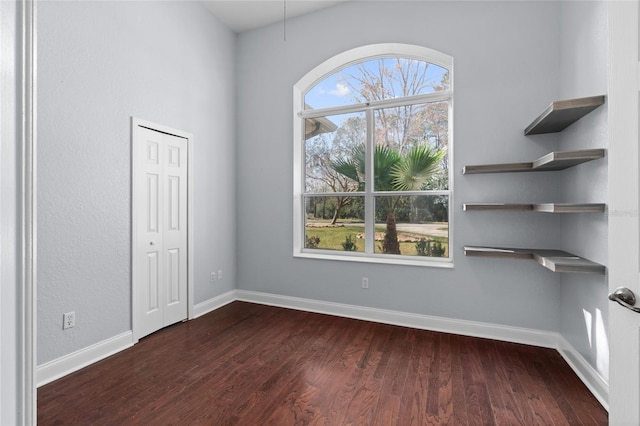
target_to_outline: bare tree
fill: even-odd
[[[354,101],[359,103],[413,96],[447,89],[449,85],[448,71],[439,82],[432,82],[427,71],[432,65],[418,60],[402,58],[390,60],[378,59],[373,66],[370,61],[357,65],[354,70],[342,75],[343,82],[354,94]],[[414,104],[376,110],[375,121],[375,139],[377,144],[383,144],[398,151],[403,156],[415,141],[436,140],[435,148],[446,148],[446,135],[448,130],[447,117],[448,106],[444,103]]]

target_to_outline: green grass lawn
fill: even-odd
[[[364,230],[363,226],[357,226],[346,224],[344,226],[328,227],[305,227],[306,238],[317,237],[320,239],[317,249],[344,251],[343,244],[349,235],[356,244],[356,252],[364,252]],[[444,257],[448,256],[448,238],[431,235],[425,235],[408,232],[400,232],[399,230],[398,234],[401,240],[403,236],[408,236],[418,238],[423,238],[430,240],[439,241],[445,249]],[[400,242],[400,250],[402,255],[417,255],[416,246],[416,242]],[[375,253],[382,253],[382,240],[375,242]],[[384,235],[385,230],[385,226],[376,226],[375,233]],[[359,234],[362,238],[357,238]]]

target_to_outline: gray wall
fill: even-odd
[[[605,2],[562,2],[562,35],[561,66],[562,72],[561,99],[607,94],[607,45],[608,41],[607,6]],[[607,277],[602,275],[564,274],[561,283],[561,333],[582,356],[595,367],[603,377],[608,378],[608,321]],[[579,214],[562,217],[562,241],[565,250],[603,264],[607,264],[608,239],[606,214]],[[606,158],[559,173],[562,186],[562,198],[568,202],[583,202],[606,203],[608,199],[608,185],[607,162]],[[561,133],[559,149],[608,148],[607,104],[605,104]]]
[[[193,133],[195,138],[194,150],[195,304],[235,288],[235,234],[234,61],[235,35],[220,23],[199,2],[43,2],[38,4],[38,261],[38,365],[131,329],[130,226],[130,117],[134,116]],[[76,311],[76,328],[62,331],[62,313]],[[224,269],[224,280],[213,285],[209,283],[209,272]]]
[[[544,247],[561,245],[561,222],[549,215],[462,212],[462,203],[483,201],[530,202],[558,201],[561,195],[555,173],[461,176],[462,165],[497,162],[530,161],[544,154],[558,136],[549,136],[546,143],[531,142],[521,132],[557,94],[560,88],[560,4],[553,2],[369,2],[348,3],[288,21],[285,42],[281,24],[239,35],[237,48],[238,156],[238,288],[269,293],[535,329],[557,331],[560,325],[560,277],[530,261],[465,258],[462,248],[465,244]],[[447,269],[324,261],[292,257],[292,86],[310,70],[327,59],[352,47],[385,42],[411,43],[435,49],[454,57],[455,146],[454,150],[455,192],[453,200],[454,238],[451,245],[456,268]],[[359,278],[369,276],[370,288],[362,291]]]

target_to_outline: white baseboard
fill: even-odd
[[[130,347],[133,346],[133,336],[131,331],[128,331],[92,345],[38,366],[36,371],[37,385],[39,387],[71,373]]]
[[[213,311],[222,307],[237,300],[236,295],[236,290],[232,290],[208,300],[200,303],[194,306],[193,313],[192,317],[189,319],[194,319]]]
[[[222,307],[236,300],[312,312],[420,329],[484,338],[556,349],[607,411],[609,389],[608,384],[571,344],[558,333],[492,324],[365,307],[243,290],[233,290],[194,306],[192,320]],[[133,342],[132,332],[128,331],[37,367],[37,384],[41,386],[132,346]]]
[[[307,299],[241,290],[236,290],[236,300],[339,316],[401,326],[497,340],[549,348],[557,350],[604,408],[608,410],[608,384],[571,344],[558,333],[492,324],[401,312]]]
[[[556,348],[561,355],[580,379],[588,388],[604,408],[608,411],[609,407],[608,403],[609,389],[608,381],[602,377],[564,337],[558,335],[558,347]]]
[[[440,332],[479,337],[549,348],[555,348],[557,341],[557,333],[469,321],[380,309],[307,299],[248,291],[237,290],[237,300],[333,315],[350,318]]]

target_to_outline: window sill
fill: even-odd
[[[411,266],[430,267],[450,269],[454,268],[453,260],[449,258],[441,260],[430,260],[423,258],[416,259],[415,256],[379,255],[372,256],[364,254],[360,255],[356,254],[350,255],[339,255],[326,251],[313,252],[306,251],[294,253],[294,257],[301,258],[338,261],[369,263],[396,265]]]

